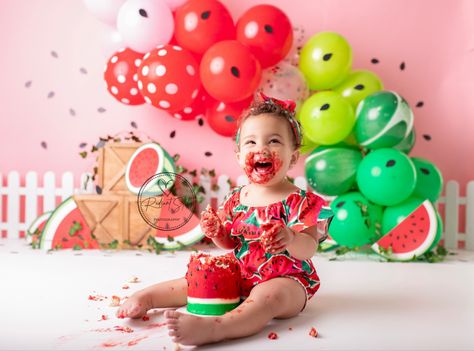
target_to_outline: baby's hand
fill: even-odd
[[[221,221],[216,212],[209,204],[204,212],[202,210],[200,224],[203,231],[206,237],[211,238],[215,238],[219,237],[224,236],[225,232]]]
[[[274,254],[284,251],[289,244],[294,240],[295,235],[294,231],[278,222],[274,223],[266,223],[262,225],[263,233],[261,236],[261,242],[266,252]]]

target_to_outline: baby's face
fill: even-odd
[[[255,116],[251,116],[246,119],[241,127],[240,136],[240,150],[236,154],[239,164],[248,176],[250,182],[259,184],[270,185],[278,184],[285,178],[289,169],[297,162],[299,155],[299,151],[294,149],[292,136],[289,123],[282,117],[269,114],[262,114]]]

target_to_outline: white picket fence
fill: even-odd
[[[20,173],[13,171],[7,175],[7,185],[3,186],[0,180],[0,231],[3,237],[12,238],[17,238],[26,231],[32,222],[39,216],[38,201],[42,202],[42,212],[54,210],[61,201],[74,194],[83,193],[95,193],[95,189],[89,173],[80,174],[79,186],[75,186],[74,175],[70,172],[66,172],[61,175],[60,186],[56,184],[56,175],[52,172],[47,172],[43,175],[42,186],[38,186],[39,175],[35,172],[28,172],[25,177],[25,185],[20,187]],[[474,251],[474,181],[470,181],[467,185],[466,197],[459,197],[459,184],[455,181],[448,181],[445,187],[445,196],[441,197],[437,203],[438,207],[444,204],[444,225],[443,238],[446,249],[457,249],[459,242],[463,243],[466,250]],[[212,190],[212,178],[200,175],[198,179],[193,179],[187,174],[185,177],[190,181],[197,181],[205,190],[204,202],[199,205],[204,209],[209,203],[220,204],[230,189],[229,177],[225,175],[217,177],[218,191]],[[305,178],[301,176],[295,178],[295,185],[303,189],[307,190],[307,183]],[[461,217],[465,219],[464,231],[460,233],[460,214],[464,208],[466,215]],[[247,177],[243,175],[237,178],[237,185],[247,184]],[[20,215],[23,208],[24,214],[22,221]],[[24,198],[24,206],[21,205],[22,197]]]

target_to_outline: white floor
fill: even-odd
[[[342,261],[329,261],[330,254],[314,258],[322,283],[319,291],[302,314],[294,319],[273,322],[262,332],[254,336],[201,348],[205,350],[376,350],[384,349],[395,350],[470,350],[474,349],[474,253],[459,252],[442,263],[383,263],[368,259],[348,258]],[[0,245],[0,350],[173,350],[177,348],[167,335],[166,328],[158,324],[163,321],[162,311],[155,310],[149,321],[133,321],[114,318],[115,308],[109,306],[110,300],[96,301],[87,300],[89,295],[125,296],[145,286],[164,280],[182,276],[185,272],[189,251],[157,255],[145,252],[83,251],[59,251],[48,254],[30,248],[17,241],[2,239]],[[132,334],[113,330],[114,326],[127,326],[133,329]],[[320,334],[317,339],[307,335],[313,326]],[[266,336],[272,331],[277,333],[279,339],[271,340]],[[134,275],[141,279],[140,283],[128,283]],[[124,284],[130,285],[130,290],[121,289]],[[108,320],[100,320],[102,315],[108,315]]]

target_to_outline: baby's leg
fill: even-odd
[[[116,314],[120,318],[128,317],[133,318],[141,318],[150,309],[154,308],[177,307],[185,305],[187,301],[187,282],[185,278],[178,278],[180,279],[171,280],[155,284],[139,291],[135,293],[121,305]]]
[[[252,289],[249,297],[238,307],[222,316],[214,317],[200,317],[183,314],[175,311],[166,311],[165,314],[169,335],[173,337],[173,341],[188,345],[198,345],[247,336],[255,334],[262,330],[272,318],[289,318],[297,315],[305,305],[306,293],[303,287],[297,282],[289,278],[280,277],[261,283]]]

